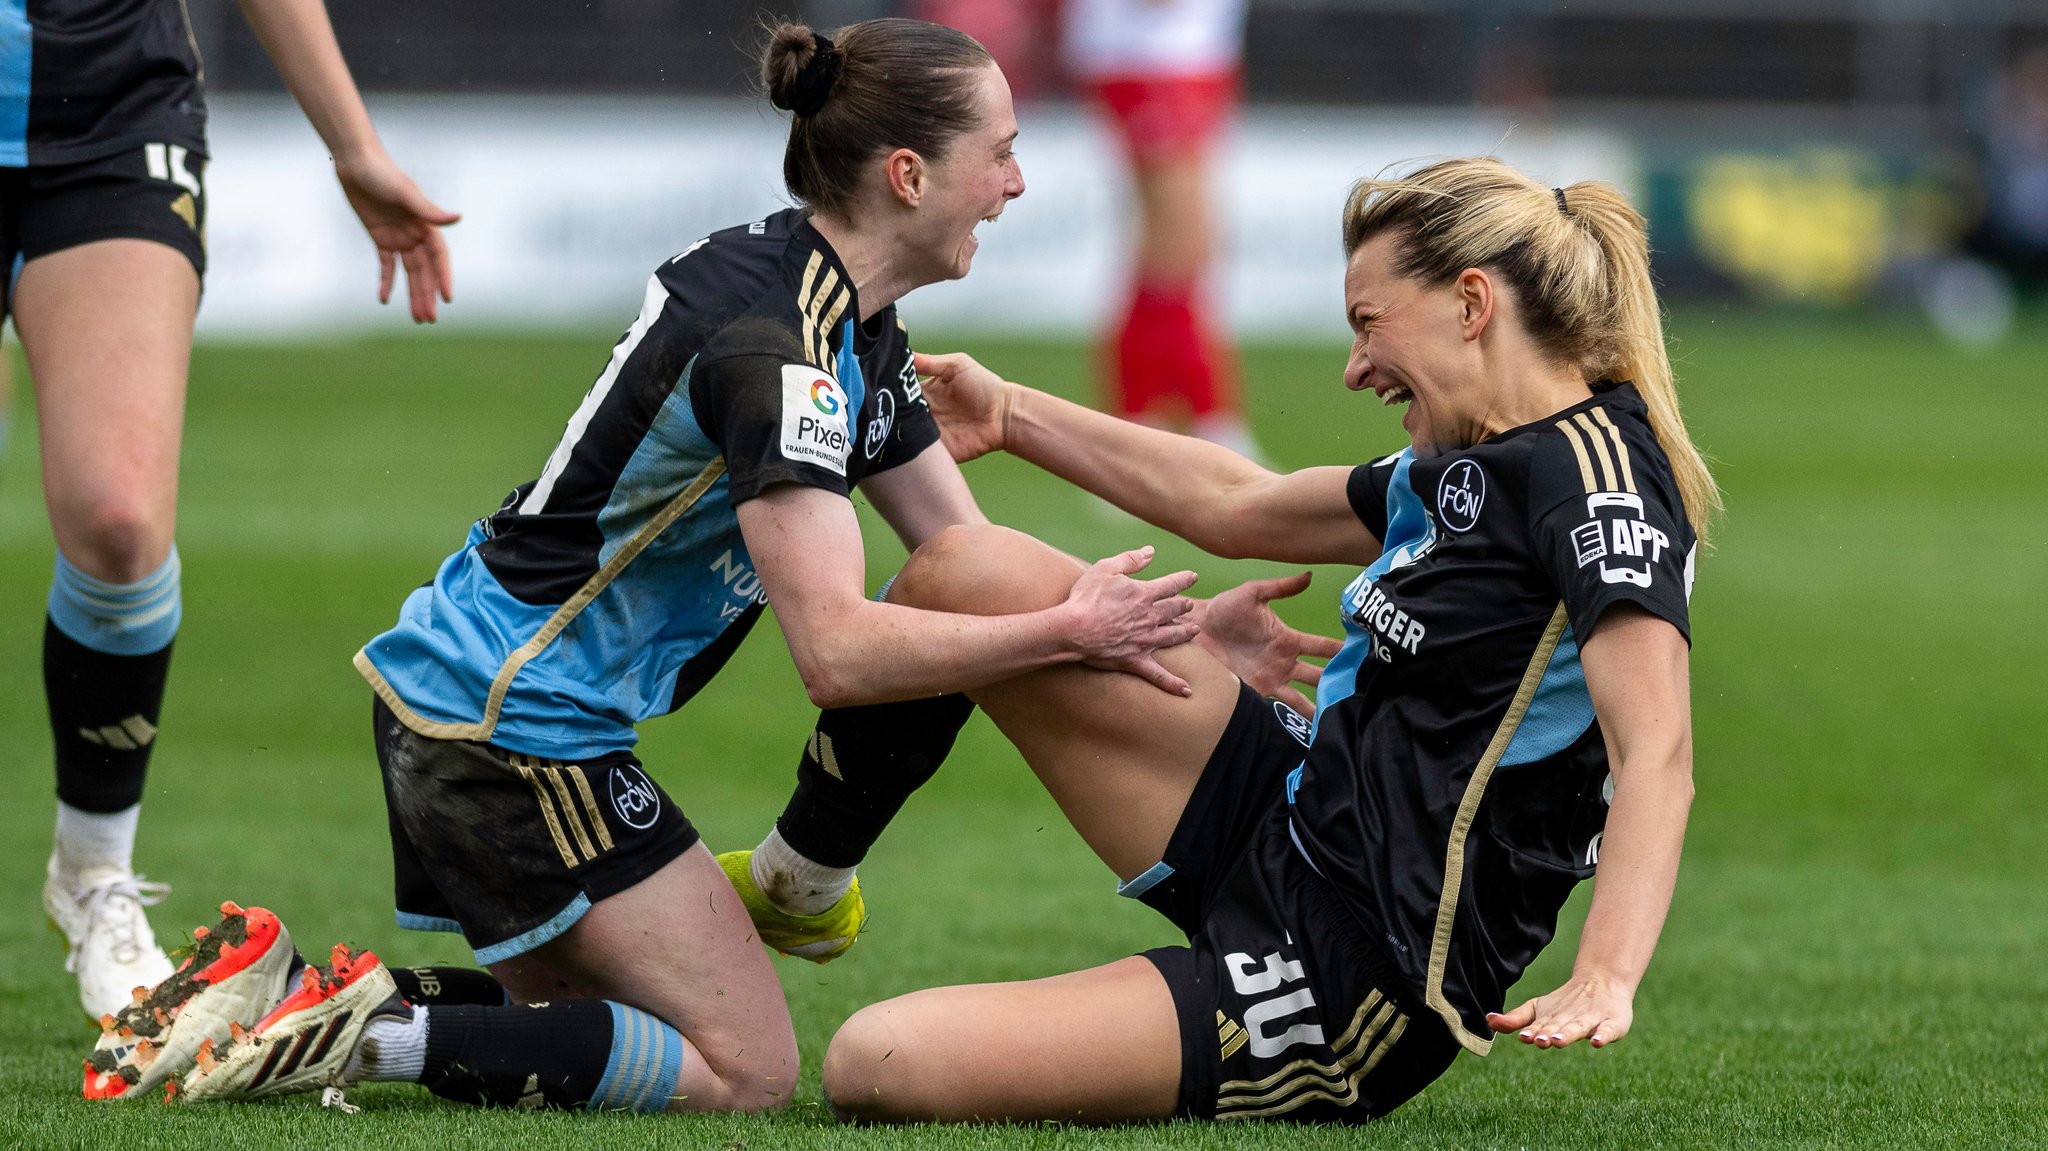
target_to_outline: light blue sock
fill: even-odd
[[[49,618],[67,637],[94,651],[118,656],[139,656],[161,651],[176,636],[182,616],[180,557],[174,545],[162,566],[142,579],[125,585],[107,582],[88,575],[59,553],[48,601]]]
[[[628,1110],[642,1114],[665,1111],[677,1088],[684,1051],[684,1040],[678,1031],[650,1013],[612,1001],[606,1001],[613,1018],[613,1038],[609,1060],[602,1080],[586,1105],[586,1110]]]

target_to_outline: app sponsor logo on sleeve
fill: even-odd
[[[1618,492],[1596,492],[1587,496],[1588,521],[1570,533],[1580,569],[1597,562],[1600,579],[1607,584],[1627,584],[1644,588],[1653,586],[1655,568],[1671,544],[1670,536],[1644,519],[1644,503],[1637,494]]]
[[[830,375],[811,365],[791,364],[782,367],[783,393],[781,452],[786,458],[819,466],[844,477],[850,445],[847,393]]]

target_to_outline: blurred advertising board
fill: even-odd
[[[763,105],[745,101],[591,98],[380,97],[372,106],[386,145],[434,199],[465,216],[448,234],[456,266],[456,304],[444,312],[446,328],[622,325],[632,316],[652,268],[710,231],[755,219],[788,203],[779,174],[786,122]],[[1238,329],[1251,335],[1343,335],[1339,211],[1351,180],[1428,158],[1493,151],[1545,180],[1607,179],[1641,193],[1635,150],[1618,135],[1602,131],[1514,128],[1507,121],[1474,115],[1254,109],[1239,123],[1222,159],[1218,192],[1228,219],[1226,263],[1217,288]],[[401,314],[374,305],[375,260],[340,195],[318,141],[289,104],[246,96],[215,100],[208,175],[210,268],[199,328],[206,338],[295,338],[324,331],[404,326]],[[912,328],[1088,334],[1108,323],[1122,306],[1124,270],[1131,242],[1122,159],[1111,136],[1083,107],[1025,106],[1018,149],[1028,190],[995,224],[981,226],[976,269],[966,280],[921,288],[902,305]]]
[[[1952,166],[1940,156],[1783,143],[1692,146],[1673,138],[1635,140],[1617,130],[1531,126],[1472,112],[1399,112],[1257,107],[1242,117],[1221,157],[1217,193],[1228,223],[1223,266],[1215,287],[1239,332],[1251,336],[1342,338],[1340,208],[1353,179],[1445,156],[1493,152],[1548,182],[1603,179],[1618,183],[1650,214],[1657,272],[1668,295],[1730,295],[1831,306],[1870,298],[1912,264],[1944,251],[1963,224]],[[380,131],[393,153],[436,201],[465,215],[448,234],[456,265],[456,300],[445,327],[620,326],[634,313],[649,271],[708,232],[755,219],[788,203],[779,174],[786,122],[762,104],[721,99],[386,97],[375,102]],[[323,331],[402,325],[402,318],[372,303],[376,262],[333,182],[320,144],[289,104],[240,96],[216,101],[208,182],[211,264],[200,328],[207,338],[294,338]],[[1088,335],[1118,316],[1132,237],[1123,160],[1112,137],[1083,106],[1026,105],[1018,148],[1028,192],[980,231],[982,244],[970,278],[920,289],[902,307],[912,327]]]

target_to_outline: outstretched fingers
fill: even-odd
[[[1584,1039],[1597,1049],[1624,1038],[1630,1027],[1633,1012],[1615,1009],[1592,998],[1565,994],[1557,994],[1528,1001],[1508,1013],[1488,1013],[1487,1023],[1497,1033],[1514,1033],[1522,1043],[1543,1049],[1562,1048]]]

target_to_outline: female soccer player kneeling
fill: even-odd
[[[1188,943],[1048,980],[929,989],[862,1009],[834,1037],[823,1068],[827,1096],[843,1116],[876,1120],[1039,1118],[1103,1122],[1165,1118],[1362,1120],[1386,1113],[1442,1074],[1460,1049],[1485,1055],[1498,1031],[1543,1048],[1621,1040],[1670,901],[1691,794],[1687,600],[1697,537],[1719,497],[1680,419],[1639,215],[1606,184],[1546,188],[1492,159],[1462,159],[1355,186],[1344,213],[1346,315],[1355,335],[1344,384],[1405,408],[1410,447],[1367,464],[1275,475],[1218,446],[1138,427],[1003,381],[963,356],[921,358],[946,444],[958,460],[1001,449],[1028,459],[1221,556],[1368,565],[1339,598],[1345,646],[1322,673],[1314,722],[1257,696],[1196,646],[1161,657],[1195,688],[1185,699],[1081,668],[1042,669],[970,692],[1008,735],[1121,886],[1186,930]],[[916,554],[896,584],[903,602],[963,612],[1018,611],[1057,602],[1082,569],[1033,541],[995,528],[950,531]],[[1510,1010],[1503,996],[1546,943],[1573,886],[1600,875],[1570,981]]]
[[[771,600],[805,684],[820,704],[936,708],[951,718],[929,725],[947,745],[969,706],[944,694],[1069,660],[1125,670],[1148,691],[1185,689],[1151,654],[1192,638],[1187,573],[1139,583],[1142,550],[1104,560],[1039,613],[973,618],[866,599],[863,543],[849,493],[857,483],[912,547],[950,525],[984,523],[924,404],[894,301],[917,286],[966,275],[977,246],[974,229],[1023,192],[1008,85],[980,45],[950,28],[884,19],[846,28],[836,43],[801,26],[778,27],[760,63],[773,102],[795,113],[784,168],[791,192],[805,205],[712,234],[663,263],[647,281],[642,308],[541,469],[487,516],[355,662],[375,692],[375,740],[389,805],[400,925],[461,933],[490,972],[398,970],[340,948],[263,1018],[209,1045],[172,1034],[152,1054],[194,1052],[184,1099],[246,1099],[375,1079],[419,1082],[445,1098],[485,1104],[648,1110],[758,1110],[787,1104],[798,1079],[797,1049],[787,1007],[752,917],[774,919],[783,947],[823,959],[851,944],[862,918],[850,864],[794,879],[826,906],[789,915],[737,893],[729,877],[753,890],[746,859],[724,869],[634,754],[636,723],[681,707],[717,672]],[[862,824],[856,858],[908,791],[881,805],[818,801],[820,791],[857,784],[858,737],[821,757],[839,769],[798,796]],[[231,1015],[187,1002],[176,1018]],[[931,768],[945,751],[919,745]]]

